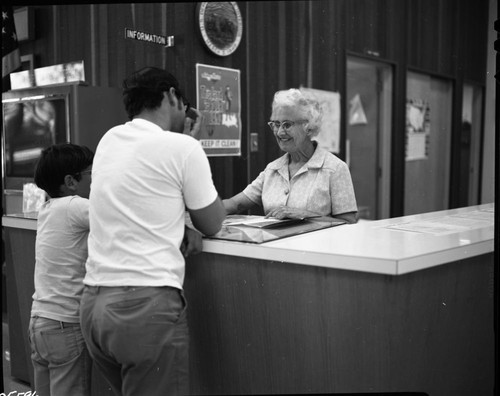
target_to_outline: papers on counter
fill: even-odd
[[[285,219],[281,220],[274,218],[265,218],[264,216],[246,215],[228,215],[224,221],[221,231],[210,237],[206,236],[205,239],[215,239],[251,243],[260,243],[267,242],[282,238],[289,237],[340,225],[345,224],[344,220],[334,218],[326,216],[321,217],[309,218],[303,220],[297,219]]]
[[[304,221],[303,219],[279,219],[271,217],[267,218],[263,216],[237,216],[236,218],[232,217],[228,217],[223,223],[223,225],[228,226],[244,226],[262,228],[272,228],[295,224]]]
[[[416,232],[437,235],[443,235],[456,233],[476,229],[493,226],[494,224],[494,209],[481,209],[474,211],[461,213],[422,220],[388,225],[384,228],[394,230]]]

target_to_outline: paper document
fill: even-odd
[[[240,218],[232,219],[230,218],[225,220],[223,224],[226,226],[244,226],[262,228],[271,228],[294,224],[304,221],[301,219],[279,219],[271,217],[267,218],[263,216],[246,216],[244,219]]]

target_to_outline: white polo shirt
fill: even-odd
[[[89,255],[86,265],[85,284],[96,286],[170,286],[182,289],[185,270],[185,260],[179,249],[184,235],[184,218],[185,208],[200,209],[210,205],[217,197],[208,160],[199,142],[187,135],[162,130],[159,126],[143,119],[137,119],[113,128],[104,135],[97,147],[93,164],[89,214],[90,230],[88,245]]]

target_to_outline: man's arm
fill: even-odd
[[[202,234],[198,231],[194,229],[189,227],[186,224],[184,237],[180,249],[184,257],[186,257],[201,253],[203,247],[202,238]]]
[[[250,209],[257,205],[248,198],[245,194],[241,192],[234,196],[228,199],[222,201],[227,214],[235,214],[243,212]]]
[[[222,223],[225,218],[226,214],[224,207],[219,197],[217,197],[213,202],[213,203],[204,208],[195,210],[188,209],[192,222],[195,228],[201,232],[206,235],[213,235],[220,231]]]

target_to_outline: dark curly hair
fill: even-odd
[[[184,104],[188,104],[181,92],[177,79],[170,73],[163,69],[155,67],[146,67],[133,73],[123,81],[123,98],[126,111],[130,120],[135,116],[145,109],[155,109],[159,107],[163,99],[163,93],[169,91],[173,86],[177,98],[182,99]]]
[[[34,179],[37,186],[45,191],[52,198],[61,197],[60,187],[64,184],[64,177],[67,175],[73,175],[78,182],[81,178],[80,172],[88,168],[93,162],[94,154],[87,146],[81,146],[69,143],[63,143],[50,146],[42,151],[35,168]]]

